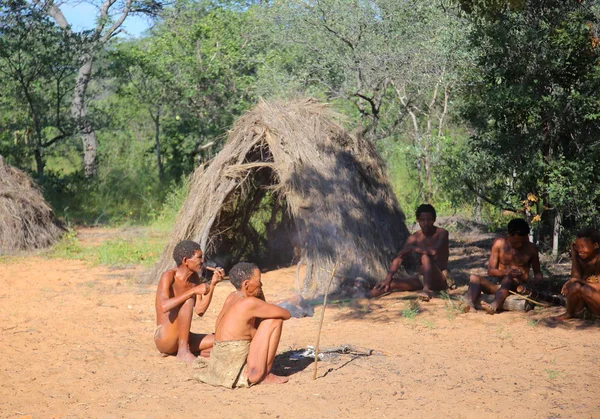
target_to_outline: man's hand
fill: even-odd
[[[543,279],[543,275],[540,271],[540,273],[535,274],[533,278],[529,281],[531,284],[532,285],[539,285]]]
[[[195,295],[205,295],[209,292],[210,288],[208,287],[206,283],[202,283],[192,288],[193,291]]]
[[[523,273],[520,269],[516,268],[513,268],[509,270],[508,275],[513,278],[521,279],[523,277]]]
[[[375,290],[380,291],[388,292],[391,284],[391,279],[387,279],[382,282],[378,283],[374,288]]]
[[[561,290],[561,294],[566,297],[567,295],[568,297],[569,289],[571,284],[577,280],[574,278],[572,278],[566,282],[565,283],[562,287]]]
[[[222,281],[225,275],[224,269],[220,267],[218,267],[213,271],[213,275],[210,284],[211,287],[213,287],[217,284]]]

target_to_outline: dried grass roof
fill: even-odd
[[[48,247],[56,242],[64,231],[62,224],[55,218],[51,207],[47,204],[38,188],[27,174],[6,164],[0,155],[0,254],[6,254],[21,250],[30,250]]]
[[[187,197],[179,214],[171,239],[151,277],[156,281],[161,272],[174,266],[172,250],[180,240],[188,239],[198,241],[209,258],[216,253],[235,253],[232,263],[247,257],[257,240],[247,239],[256,235],[273,255],[282,252],[290,242],[308,268],[303,293],[323,292],[334,264],[338,261],[340,278],[353,278],[360,276],[374,280],[384,278],[390,262],[408,235],[404,216],[387,181],[383,163],[371,143],[348,134],[340,124],[341,117],[326,106],[309,99],[293,102],[260,103],[236,122],[224,147],[207,168],[198,168],[191,179]]]

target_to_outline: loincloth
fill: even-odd
[[[215,341],[208,360],[206,368],[202,371],[193,377],[202,382],[215,386],[221,386],[229,388],[242,387],[249,387],[250,384],[243,374],[250,347],[251,340],[235,340],[221,342]]]
[[[456,287],[455,281],[453,279],[450,275],[448,271],[449,270],[444,270],[440,272],[442,273],[442,275],[446,282],[448,290],[449,289],[455,289]],[[424,285],[424,278],[423,276],[420,272],[417,276],[422,285]]]

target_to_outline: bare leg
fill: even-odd
[[[596,315],[600,315],[600,292],[593,288],[582,282],[574,282],[568,287],[567,302],[567,308],[566,313],[552,319],[555,320],[566,320],[577,316],[587,305],[592,312]]]
[[[480,297],[482,292],[488,294],[492,294],[496,292],[500,287],[499,285],[495,284],[484,278],[478,275],[474,274],[470,276],[470,281],[468,286],[467,299],[467,303],[471,311],[476,311],[476,305]]]
[[[282,332],[283,320],[279,319],[263,319],[256,330],[251,343],[247,359],[246,376],[251,384],[256,384],[260,382],[265,383],[284,383],[289,380],[285,377],[280,377],[270,373]]]
[[[428,300],[431,296],[431,291],[441,291],[447,289],[447,285],[446,278],[437,265],[433,257],[423,254],[421,257],[421,261],[420,272],[423,276],[423,292]]]
[[[513,290],[517,287],[517,282],[512,278],[506,275],[502,280],[500,284],[500,288],[496,291],[495,295],[495,299],[493,303],[489,304],[485,302],[480,303],[488,314],[494,314],[497,312],[498,308],[502,308],[505,300],[509,294],[509,290]]]
[[[184,303],[183,303],[179,311],[178,318],[178,337],[177,358],[182,361],[189,363],[193,362],[196,358],[190,351],[189,342],[189,337],[194,305],[195,305],[195,298],[190,298]]]
[[[384,289],[375,287],[370,293],[370,297],[377,297],[384,294],[388,293],[392,291],[415,291],[423,289],[423,286],[420,280],[416,276],[410,277],[395,279],[393,278],[388,291],[384,291]]]
[[[190,333],[189,343],[190,351],[195,354],[205,357],[209,357],[211,351],[214,344],[214,334],[202,334]]]
[[[191,362],[196,358],[190,351],[189,344],[191,323],[195,298],[192,297],[182,304],[181,308],[172,310],[169,314],[169,318],[160,325],[155,334],[154,338],[157,349],[163,354],[172,355],[176,354],[179,359],[186,362]]]

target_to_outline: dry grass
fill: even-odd
[[[45,201],[40,191],[26,173],[6,165],[2,156],[0,156],[0,255],[22,250],[28,250],[44,248],[54,244],[65,230],[63,226],[54,216],[52,209]]]
[[[303,289],[306,294],[322,292],[335,262],[340,264],[340,274],[336,286],[345,278],[363,277],[372,279],[384,277],[389,263],[408,235],[404,216],[389,186],[383,163],[371,143],[348,134],[340,123],[341,117],[326,106],[310,99],[292,102],[259,103],[256,108],[241,117],[230,132],[225,146],[208,167],[197,169],[192,178],[186,200],[179,214],[171,239],[150,279],[155,281],[162,271],[172,267],[171,253],[176,243],[185,239],[198,241],[208,256],[228,254],[228,263],[249,259],[271,266],[288,264],[300,261],[307,266]]]

